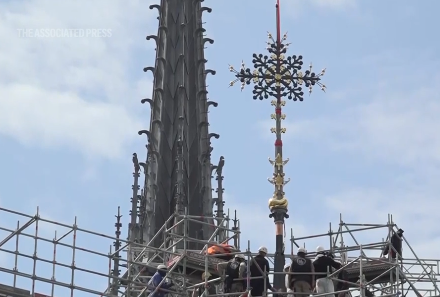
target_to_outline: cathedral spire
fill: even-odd
[[[321,82],[321,77],[325,74],[325,69],[318,74],[313,73],[311,64],[308,70],[302,72],[302,56],[285,56],[290,44],[286,42],[287,33],[281,37],[280,6],[279,0],[276,2],[276,23],[277,35],[275,39],[272,34],[268,33],[267,54],[253,54],[254,69],[247,68],[243,62],[239,71],[230,65],[230,71],[234,73],[236,79],[229,84],[233,86],[236,82],[240,82],[242,91],[246,85],[253,83],[253,99],[263,100],[271,98],[271,104],[274,108],[274,113],[271,114],[271,119],[275,121],[274,127],[270,128],[271,133],[275,134],[274,152],[274,159],[268,159],[273,167],[273,176],[267,180],[274,185],[274,192],[269,201],[270,217],[274,219],[276,227],[276,245],[274,271],[279,273],[274,276],[274,288],[284,288],[284,277],[281,273],[284,267],[285,260],[284,253],[284,240],[283,235],[285,219],[289,218],[288,211],[288,201],[285,196],[284,187],[291,180],[285,178],[284,167],[289,159],[284,158],[282,136],[288,130],[281,124],[287,117],[282,111],[286,104],[285,98],[295,101],[303,101],[303,87],[308,88],[311,94],[314,85],[318,85],[325,92],[325,86]]]
[[[181,212],[183,202],[190,215],[200,216],[205,221],[212,216],[211,157],[212,148],[209,133],[208,107],[217,107],[217,102],[209,101],[206,81],[208,74],[214,75],[215,71],[205,68],[206,61],[204,54],[206,43],[213,44],[213,40],[205,36],[202,18],[203,12],[211,12],[210,8],[201,6],[202,0],[161,0],[159,5],[151,5],[149,9],[156,9],[159,14],[158,35],[150,35],[146,38],[156,43],[156,57],[154,67],[145,67],[143,71],[152,73],[154,77],[152,98],[145,98],[141,102],[149,105],[151,111],[149,130],[140,130],[139,134],[146,134],[148,142],[147,147],[148,158],[146,163],[144,193],[145,207],[149,210],[144,212],[147,217],[139,219],[144,223],[144,240],[148,242],[151,238],[175,211]],[[191,222],[189,228],[189,236],[195,238],[202,234],[203,239],[208,239],[212,230],[204,225],[201,231],[201,224]],[[160,239],[153,245],[161,245]]]

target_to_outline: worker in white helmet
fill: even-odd
[[[327,294],[321,296],[326,297],[334,297],[334,284],[331,278],[327,277],[331,272],[332,267],[337,270],[341,268],[341,263],[336,262],[329,254],[325,252],[325,250],[322,246],[318,246],[316,250],[317,255],[313,263],[315,271],[316,283],[316,290],[318,294]]]
[[[213,277],[208,271],[207,273],[203,272],[201,278],[202,282],[199,286],[194,288],[193,292],[192,297],[205,297],[206,295],[206,291],[208,291],[208,295],[216,295],[216,290],[215,286],[213,282],[209,282],[207,283],[207,287],[205,287],[205,281],[211,281],[215,279],[214,275]]]
[[[253,258],[250,267],[250,271],[252,279],[251,280],[251,285],[252,289],[251,294],[253,296],[261,296],[266,295],[265,289],[270,289],[273,293],[274,289],[270,283],[268,275],[269,275],[270,268],[268,260],[265,258],[268,252],[267,248],[263,246],[258,249],[258,255]],[[260,276],[261,278],[254,279],[254,277],[258,277]],[[264,272],[265,276],[262,278]]]
[[[147,285],[148,291],[152,292],[153,293],[149,296],[152,297],[163,297],[167,295],[169,293],[165,290],[169,290],[172,285],[172,283],[162,282],[162,281],[166,276],[167,270],[167,266],[161,264],[157,266],[157,270],[150,280]]]
[[[297,252],[297,256],[292,259],[292,263],[289,270],[290,274],[288,276],[288,288],[292,289],[296,293],[298,293],[298,297],[310,295],[312,291],[315,286],[315,279],[314,272],[315,272],[313,263],[310,259],[306,258],[307,251],[303,248],[299,248]]]
[[[224,293],[242,293],[245,291],[246,283],[245,279],[244,279],[246,268],[245,258],[243,254],[236,254],[233,259],[227,262],[217,264],[218,273],[224,277]]]

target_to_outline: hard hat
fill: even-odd
[[[305,253],[306,254],[307,253],[306,249],[302,248],[299,248],[297,252],[298,253]]]
[[[259,248],[258,251],[259,252],[261,252],[267,254],[268,252],[267,248],[263,246]]]
[[[236,253],[235,258],[237,258],[245,260],[245,258],[243,254],[237,254]]]
[[[316,249],[316,251],[317,253],[322,252],[325,250],[322,246],[318,246]]]
[[[203,281],[206,277],[207,278],[211,277],[211,275],[208,271],[205,275],[205,273],[206,272],[202,273],[202,279]]]
[[[167,266],[166,266],[162,264],[161,264],[157,266],[157,269],[160,270],[167,270]]]
[[[285,264],[284,269],[285,270],[289,268],[290,268],[291,264]]]

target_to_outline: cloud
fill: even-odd
[[[54,4],[50,1],[40,0],[36,1],[25,1],[3,2],[0,6],[2,26],[0,30],[0,38],[8,41],[0,44],[0,98],[0,134],[14,139],[25,145],[49,148],[69,148],[85,154],[113,158],[119,156],[136,135],[132,132],[142,127],[139,115],[133,108],[133,103],[138,104],[138,99],[150,93],[151,87],[149,82],[133,75],[141,73],[140,69],[145,65],[132,65],[131,56],[138,51],[147,49],[147,42],[144,49],[136,47],[133,38],[141,38],[149,33],[145,28],[149,3],[135,0],[106,2],[102,1],[89,2],[81,1]],[[107,30],[112,36],[102,38],[87,36],[83,37],[37,38],[33,32],[44,29],[53,30],[74,29],[78,32],[90,32],[94,30]]]

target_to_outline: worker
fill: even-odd
[[[285,278],[285,286],[287,290],[287,297],[294,297],[293,290],[288,287],[290,287],[289,282],[290,272],[290,268],[291,264],[287,264],[284,266]]]
[[[288,282],[290,290],[291,288],[295,293],[295,297],[306,296],[311,295],[312,290],[315,286],[315,278],[314,273],[315,271],[313,262],[310,259],[306,258],[307,251],[303,248],[299,248],[297,252],[297,256],[292,259],[292,263],[290,267],[290,271]]]
[[[208,271],[205,275],[205,273],[202,274],[202,282],[198,287],[194,288],[193,292],[192,297],[203,297],[206,295],[205,293],[207,289],[209,295],[216,295],[216,291],[215,284],[212,282],[207,283],[206,289],[205,286],[205,278],[207,278],[207,281],[211,281],[215,279]]]
[[[167,270],[167,266],[161,264],[157,266],[157,270],[150,280],[147,285],[148,290],[152,293],[148,296],[151,297],[163,297],[167,295],[169,293],[165,290],[169,290],[172,285],[172,283],[170,282],[162,281],[166,276]]]
[[[265,258],[268,252],[267,248],[263,246],[258,249],[258,255],[253,258],[250,267],[250,273],[252,278],[250,282],[252,289],[250,294],[254,297],[266,295],[265,289],[268,289],[274,292],[274,290],[269,280],[269,274],[270,268],[268,260]],[[255,277],[261,277],[259,278],[253,278]],[[264,272],[265,278],[263,275]]]
[[[400,259],[402,255],[402,243],[404,230],[400,229],[395,233],[393,234],[390,241],[391,241],[391,244],[392,248],[390,252],[389,248],[389,244],[386,245],[384,250],[383,253],[384,256],[388,255],[390,259]],[[396,254],[397,251],[397,256]]]
[[[331,278],[327,277],[327,273],[331,271],[332,267],[337,270],[341,268],[342,265],[334,260],[328,253],[327,254],[322,246],[317,246],[316,251],[317,255],[313,262],[315,272],[316,284],[316,292],[319,294],[324,294],[323,297],[334,297],[334,284]]]
[[[233,259],[227,262],[217,264],[217,269],[220,275],[224,276],[224,293],[240,293],[244,292],[245,285],[244,274],[246,270],[245,257],[241,254],[236,254]]]

